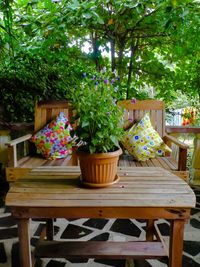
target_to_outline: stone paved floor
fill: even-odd
[[[55,224],[55,238],[62,240],[111,240],[115,241],[136,240],[144,238],[145,221],[141,220],[115,219],[80,219],[74,220],[58,219]],[[0,188],[0,267],[20,267],[19,263],[18,248],[17,226],[11,215],[4,205],[2,198],[3,194],[2,190]],[[196,208],[192,210],[190,221],[186,224],[184,238],[183,267],[200,267],[200,188],[194,188],[197,198],[197,203]],[[46,259],[37,261],[35,267],[83,267],[87,266],[96,267],[107,267],[111,266],[116,267],[126,266],[124,260],[94,260],[96,259],[70,261],[64,260]],[[31,244],[33,249],[39,237],[40,232],[44,225],[44,221],[32,221],[31,226],[31,231],[32,235]],[[135,267],[167,267],[166,262],[151,260],[145,261],[135,261]],[[169,222],[160,219],[158,226],[162,234],[168,242],[169,226]]]

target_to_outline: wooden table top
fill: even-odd
[[[80,180],[80,171],[79,167],[49,167],[39,167],[34,169],[12,185],[6,197],[6,205],[13,207],[60,207],[92,207],[126,207],[166,207],[181,208],[179,207],[190,208],[195,207],[195,194],[187,183],[180,178],[169,172],[161,168],[149,167],[119,167],[118,174],[120,178],[119,182],[109,187],[103,188],[86,188],[81,185]]]

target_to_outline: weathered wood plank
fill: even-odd
[[[78,258],[76,257],[83,258],[87,258],[110,259],[124,259],[132,257],[133,258],[159,258],[166,257],[166,254],[161,243],[159,242],[112,242],[90,241],[86,242],[82,241],[63,242],[57,241],[40,241],[35,251],[35,256],[42,258]]]
[[[162,166],[164,169],[171,170],[171,169],[167,163],[166,161],[159,157],[157,158],[159,162]]]
[[[171,228],[170,237],[169,256],[169,267],[173,267],[182,266],[182,262],[183,244],[184,226],[184,221],[182,220],[174,220],[176,221],[171,221]]]
[[[64,199],[60,200],[54,199],[43,199],[41,202],[41,199],[33,199],[21,198],[16,201],[16,198],[14,198],[9,195],[7,198],[7,202],[9,206],[38,207],[42,206],[45,207],[59,207],[57,206],[64,207],[95,207],[99,208],[112,206],[113,207],[139,207],[137,206],[144,207],[172,207],[170,206],[177,207],[188,207],[195,206],[191,203],[191,199],[188,195],[181,196],[180,194],[179,198],[167,197],[169,198],[163,197],[157,197],[156,199],[152,199],[152,197],[147,198],[149,197],[143,198],[141,195],[136,197],[132,200],[125,200],[117,199],[119,200],[114,199],[107,201],[109,200],[74,200],[76,199],[69,200]],[[194,198],[193,201],[194,204]]]
[[[141,206],[131,207],[120,205],[122,206],[110,207],[104,207],[102,206],[98,207],[84,206],[80,207],[74,206],[68,207],[58,206],[52,207],[54,206],[47,206],[49,207],[39,205],[34,207],[28,206],[30,207],[18,206],[11,206],[12,210],[12,213],[15,218],[43,218],[41,219],[48,218],[126,218],[145,219],[160,219],[158,218],[174,220],[175,219],[180,219],[180,218],[184,220],[189,218],[190,214],[190,207],[186,208],[183,202],[183,206],[175,207],[170,207],[166,208],[162,207],[147,207]]]
[[[182,206],[189,207],[195,204],[195,198],[191,189],[187,184],[187,183],[171,173],[159,168],[144,167],[138,168],[128,168],[125,173],[123,167],[120,171],[121,177],[120,181],[114,185],[110,187],[94,189],[83,187],[79,180],[79,167],[64,168],[60,171],[55,167],[55,172],[53,171],[49,174],[49,168],[41,168],[41,167],[32,171],[13,185],[11,187],[10,192],[7,196],[6,200],[8,205],[19,206],[17,205],[26,206],[37,207],[41,205],[47,207],[65,206],[67,207],[72,206],[83,207],[84,205],[88,207],[107,207],[111,206],[128,207],[132,206],[133,207],[141,206],[146,207],[169,207],[173,206],[175,207]],[[147,170],[151,169],[152,173]],[[73,172],[70,174],[69,169]]]
[[[72,194],[72,193],[66,196],[67,192],[68,191],[61,193],[54,192],[50,193],[44,192],[39,193],[27,192],[26,193],[20,192],[13,192],[12,195],[13,198],[17,198],[20,200],[28,199],[29,198],[34,201],[34,200],[41,199],[41,202],[48,199],[55,200],[63,200],[67,201],[74,200],[84,201],[91,200],[91,201],[95,200],[96,202],[101,201],[107,201],[109,206],[109,202],[115,200],[122,200],[123,202],[126,200],[130,200],[134,201],[142,198],[143,200],[148,199],[149,199],[153,202],[164,199],[166,200],[170,199],[176,201],[179,195],[184,196],[184,194],[188,194],[189,193],[185,191],[181,192],[178,192],[177,194],[170,192],[169,193],[165,192],[164,193],[156,194],[155,191],[151,193],[147,193],[146,191],[144,196],[143,193],[136,192],[138,193],[133,192],[134,196],[134,199],[132,193],[126,193],[126,195],[120,194],[111,194],[113,193],[107,194],[80,194],[76,193]]]
[[[35,110],[35,120],[34,131],[36,132],[41,129],[45,125],[57,115],[58,115],[60,111],[66,112],[66,115],[70,115],[72,113],[68,110],[71,110],[71,107],[67,101],[56,100],[54,101],[40,101],[36,103]]]
[[[20,249],[20,260],[21,266],[31,267],[32,266],[31,257],[30,239],[29,226],[29,219],[20,219],[22,220],[18,221],[18,233],[19,237],[21,240],[20,245],[19,243]]]
[[[34,170],[12,185],[6,197],[6,205],[10,207],[13,216],[21,221],[21,234],[20,234],[22,266],[24,267],[31,266],[30,259],[30,247],[28,243],[29,238],[28,229],[28,218],[44,218],[48,219],[57,218],[128,218],[145,219],[149,221],[148,227],[148,241],[132,242],[103,242],[99,241],[79,242],[39,241],[39,246],[36,250],[36,256],[40,257],[55,258],[61,257],[66,258],[105,258],[109,259],[118,258],[127,259],[134,258],[158,258],[167,256],[164,243],[152,241],[153,235],[153,221],[160,218],[172,221],[172,230],[169,254],[171,258],[169,262],[171,267],[181,266],[181,256],[182,246],[178,247],[183,239],[183,230],[184,222],[190,217],[190,209],[195,206],[195,196],[192,190],[187,183],[171,173],[161,168],[143,167],[119,168],[118,171],[121,177],[119,182],[109,187],[96,189],[86,188],[82,186],[79,179],[80,171],[79,167],[74,168],[68,167],[63,168],[53,167],[41,168]],[[53,238],[53,232],[49,232],[49,237]],[[157,236],[160,241],[162,239],[158,232]],[[48,225],[52,228],[52,222]],[[25,250],[26,255],[22,255]],[[178,259],[175,258],[177,253]]]
[[[125,100],[121,101],[118,101],[118,105],[126,110],[126,113],[130,114],[132,111],[133,115],[133,116],[130,117],[137,121],[143,117],[145,113],[149,113],[153,127],[157,130],[162,138],[165,131],[164,128],[165,127],[164,118],[164,102],[157,100],[141,100],[143,101],[137,100],[135,104],[134,102],[133,104],[131,100]]]

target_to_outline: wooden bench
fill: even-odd
[[[179,147],[177,160],[172,154],[165,157],[161,157],[142,162],[133,161],[133,157],[123,155],[120,159],[119,166],[150,167],[161,167],[166,169],[185,179],[187,176],[186,166],[187,154],[187,150],[188,146],[171,136],[165,134],[165,110],[163,101],[153,100],[138,101],[133,105],[131,100],[125,100],[118,103],[125,111],[124,119],[132,118],[133,120],[137,120],[143,116],[146,112],[150,112],[150,117],[153,125],[163,139],[170,147],[172,143]],[[8,149],[8,162],[6,170],[6,178],[8,182],[12,182],[16,180],[32,169],[41,166],[72,166],[78,164],[76,156],[74,154],[70,155],[63,159],[49,160],[43,158],[35,153],[33,146],[29,141],[32,135],[33,134],[28,134],[7,143]],[[42,128],[56,116],[59,112],[63,111],[68,117],[70,119],[73,113],[71,107],[67,101],[56,100],[58,101],[41,101],[35,104],[35,112],[34,133]],[[24,157],[18,158],[17,151],[17,147],[23,145],[19,150],[24,151],[23,156]]]
[[[142,118],[144,114],[149,113],[152,125],[159,134],[163,139],[164,143],[166,143],[172,149],[172,153],[163,157],[159,157],[149,160],[145,162],[138,162],[133,160],[133,157],[123,155],[120,160],[119,164],[120,166],[147,167],[161,167],[170,171],[182,178],[186,180],[188,176],[188,173],[186,169],[187,157],[187,150],[189,146],[170,135],[166,134],[165,129],[165,106],[163,101],[158,100],[154,100],[144,100],[140,101],[138,100],[134,104],[132,100],[127,100],[119,101],[118,105],[124,109],[124,122],[130,119],[134,122]]]

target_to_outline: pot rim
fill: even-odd
[[[101,158],[104,157],[113,157],[117,156],[116,157],[121,155],[122,154],[122,150],[120,147],[116,150],[111,152],[95,153],[92,154],[88,152],[82,151],[81,152],[78,148],[76,152],[78,156],[91,157]]]

